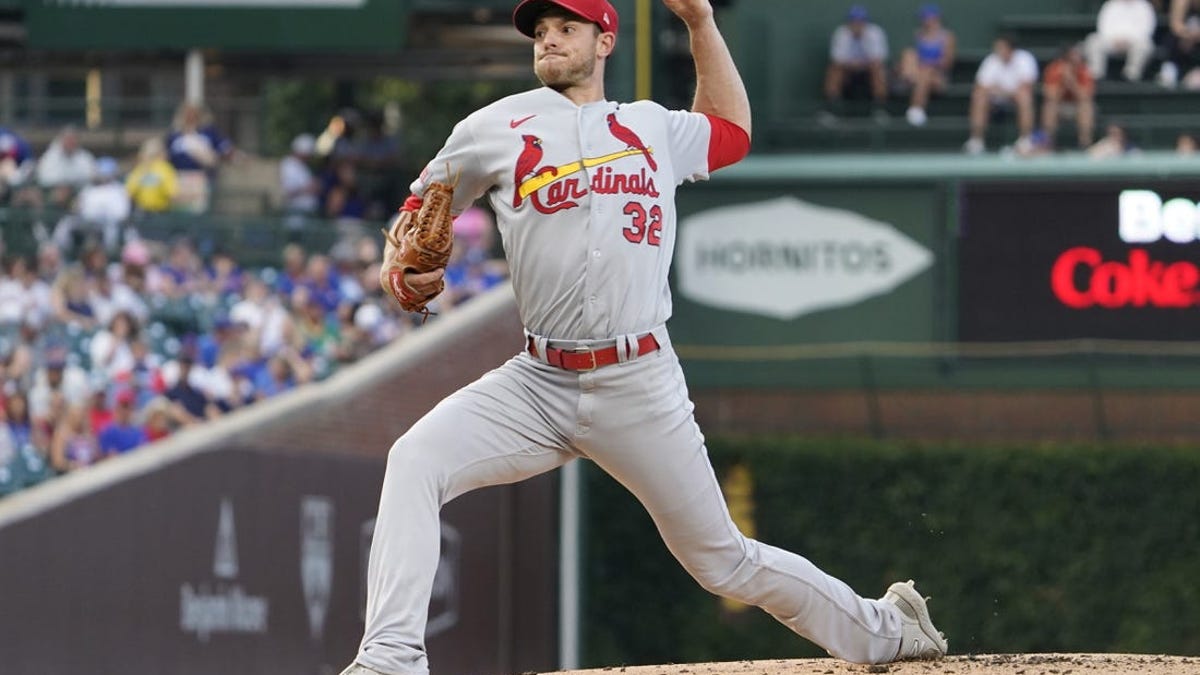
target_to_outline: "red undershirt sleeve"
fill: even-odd
[[[708,168],[710,172],[736,163],[745,157],[750,149],[750,138],[747,132],[738,125],[723,118],[705,113],[710,123],[711,130],[708,153]]]
[[[414,212],[420,210],[423,200],[422,198],[415,195],[410,195],[404,202],[399,210],[404,211],[412,211]]]

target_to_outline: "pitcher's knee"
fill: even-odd
[[[388,453],[387,472],[392,479],[411,485],[427,485],[440,483],[443,471],[436,459],[436,454],[431,452],[421,444],[403,435],[393,445]]]
[[[753,565],[739,541],[738,545],[733,545],[700,555],[693,555],[691,559],[682,561],[685,568],[703,589],[716,595],[737,599],[748,575],[746,566]]]

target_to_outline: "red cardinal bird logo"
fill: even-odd
[[[531,174],[539,175],[546,173],[557,174],[557,169],[552,166],[544,166],[539,169],[534,168],[541,162],[543,155],[542,140],[534,135],[522,135],[525,146],[517,160],[514,173],[514,191],[513,208],[518,208],[522,201],[520,190],[523,180]]]
[[[523,179],[529,175],[541,161],[543,156],[543,151],[541,139],[535,136],[527,134],[522,136],[525,146],[518,158],[515,167],[513,209],[518,208],[522,200],[520,189]]]
[[[653,171],[657,171],[657,165],[650,152],[643,143],[636,133],[621,124],[617,121],[615,113],[609,113],[606,118],[610,132],[614,137],[626,144],[628,148],[639,150],[644,157],[649,167]]]

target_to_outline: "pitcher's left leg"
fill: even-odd
[[[707,455],[704,440],[692,417],[692,408],[678,363],[669,348],[596,377],[607,379],[608,389],[626,389],[626,394],[607,396],[595,417],[593,430],[580,446],[587,456],[631,491],[650,513],[670,551],[699,583],[708,591],[762,608],[791,629],[819,645],[836,657],[858,663],[881,663],[897,659],[901,636],[901,614],[894,603],[862,598],[843,582],[825,573],[803,557],[743,536],[731,519]]]

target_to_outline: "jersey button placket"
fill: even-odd
[[[589,332],[593,331],[597,323],[597,312],[604,309],[598,305],[598,297],[595,285],[597,276],[592,268],[594,262],[599,262],[601,257],[602,233],[604,226],[602,201],[590,189],[592,175],[597,169],[593,167],[584,169],[585,179],[589,184],[587,236],[591,255],[586,258],[584,276],[585,305],[582,310],[585,326]],[[600,130],[598,126],[603,118],[603,111],[594,106],[583,106],[578,113],[579,145],[583,159],[595,157],[599,152],[596,140]],[[592,337],[604,337],[596,334]]]

